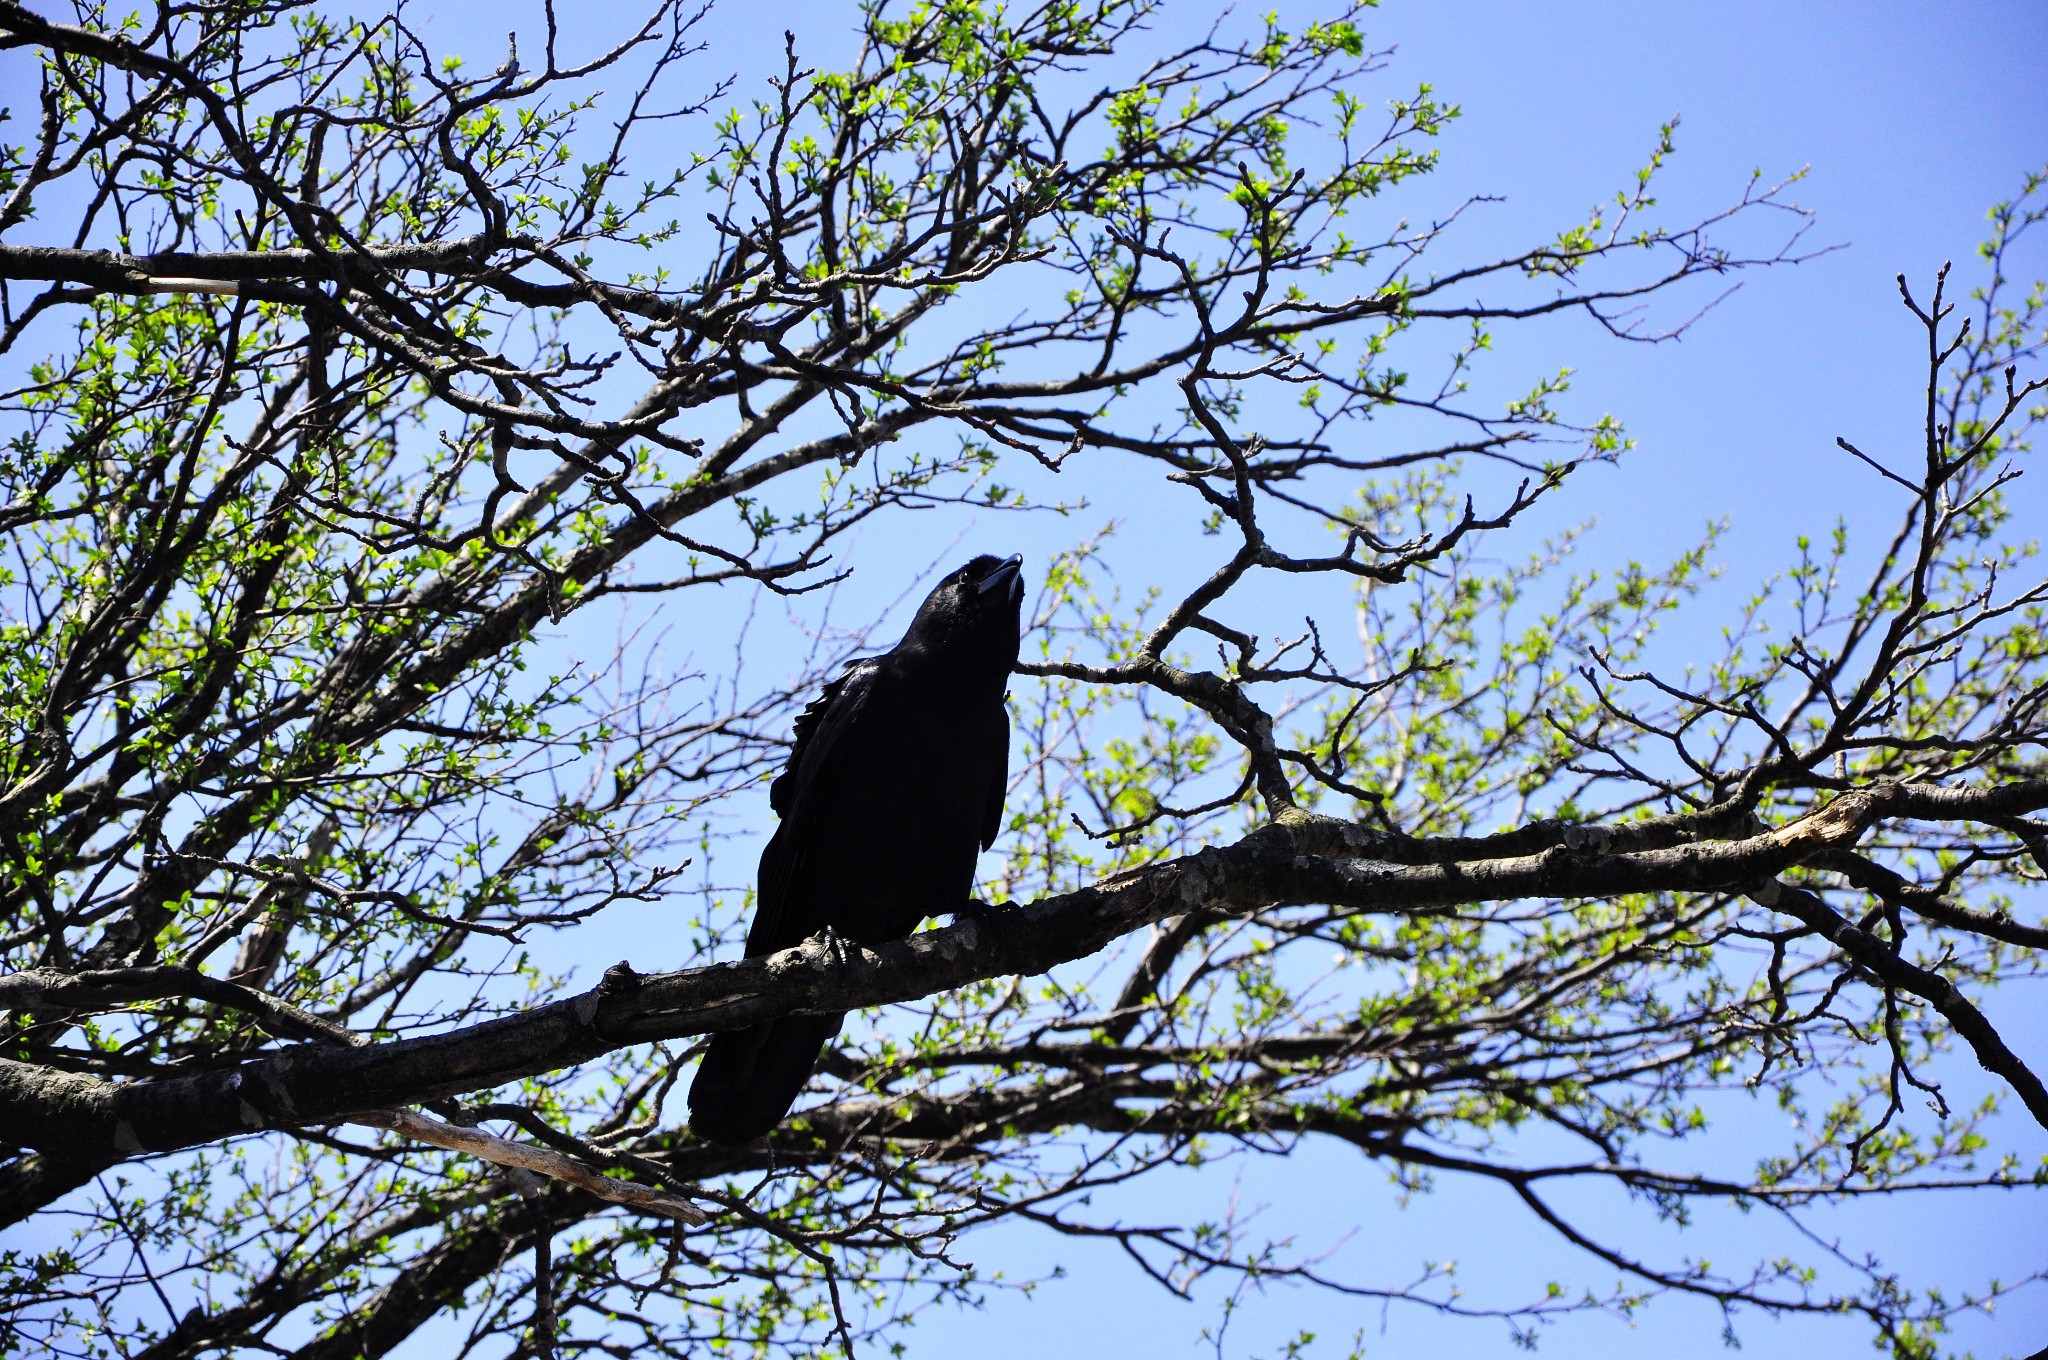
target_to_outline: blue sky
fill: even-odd
[[[1570,321],[1504,332],[1495,362],[1516,379],[1569,363],[1576,371],[1573,411],[1622,416],[1639,447],[1617,467],[1590,470],[1551,514],[1554,523],[1598,519],[1586,556],[1594,564],[1679,552],[1707,521],[1726,517],[1725,580],[1668,642],[1674,656],[1711,641],[1742,595],[1787,560],[1797,534],[1827,532],[1838,516],[1879,527],[1895,514],[1886,485],[1833,447],[1838,434],[1875,453],[1913,450],[1921,381],[1920,337],[1896,298],[1897,273],[1924,291],[1944,259],[1966,272],[1988,208],[2048,159],[2048,8],[2036,4],[1662,3],[1395,3],[1371,16],[1369,41],[1397,49],[1371,94],[1389,98],[1427,80],[1465,112],[1442,141],[1442,166],[1401,208],[1419,219],[1475,193],[1500,197],[1471,216],[1455,253],[1462,259],[1545,239],[1625,182],[1672,114],[1684,120],[1660,196],[1672,219],[1722,206],[1758,168],[1770,179],[1810,167],[1794,197],[1817,214],[1807,244],[1843,247],[1805,264],[1755,275],[1677,344],[1632,347]],[[1554,1277],[1598,1287],[1614,1275],[1531,1226],[1503,1194],[1451,1185],[1399,1208],[1381,1170],[1334,1148],[1309,1147],[1289,1162],[1243,1168],[1227,1162],[1151,1184],[1115,1206],[1131,1219],[1214,1214],[1232,1197],[1308,1250],[1332,1249],[1332,1273],[1394,1284],[1430,1260],[1455,1259],[1475,1302]],[[1201,1349],[1221,1310],[1215,1292],[1184,1303],[1159,1290],[1113,1250],[1009,1226],[969,1239],[961,1254],[1017,1280],[1067,1270],[1028,1300],[1002,1294],[981,1312],[932,1313],[906,1337],[910,1357],[1138,1356]],[[2039,1202],[2023,1195],[1862,1205],[1824,1220],[1850,1244],[1876,1251],[1917,1281],[1963,1287],[2048,1266]],[[1279,1287],[1244,1301],[1223,1352],[1268,1356],[1300,1328],[1318,1331],[1336,1356],[1361,1329],[1367,1355],[1495,1356],[1510,1350],[1504,1329]],[[843,2],[726,6],[707,21],[706,76],[739,70],[741,96],[780,54],[779,29],[794,28],[804,57],[825,66],[846,56],[854,8]],[[853,610],[896,594],[905,560],[997,537],[1035,557],[1082,532],[1083,521],[982,521],[939,513],[849,546]],[[1547,1330],[1544,1351],[1586,1357],[1722,1355],[1721,1320],[1713,1307],[1667,1299],[1630,1323],[1592,1316]],[[1209,566],[1188,548],[1181,506],[1125,513],[1119,583],[1184,588]],[[1778,1247],[1778,1228],[1729,1213],[1687,1232],[1634,1238],[1665,1261],[1687,1252],[1726,1263]],[[2048,1295],[2031,1293],[1961,1327],[1955,1340],[1981,1356],[2027,1355],[2048,1343]],[[1770,1357],[1862,1352],[1864,1336],[1852,1323],[1739,1319],[1745,1354]],[[494,62],[502,48],[503,8],[441,2],[426,19],[438,40]],[[2032,1053],[2048,1049],[2048,1001],[2039,988],[2012,987],[1989,1001],[1990,1013]],[[561,942],[596,967],[637,948],[625,924],[573,933]],[[1730,1110],[1715,1156],[1738,1156],[1775,1130],[1763,1112]],[[1169,0],[1158,27],[1207,22],[1211,6]],[[2016,496],[2043,525],[2047,473],[2034,474]],[[1954,1066],[1957,1090],[1985,1089],[1966,1065]],[[2038,1154],[2042,1140],[2008,1124],[2012,1136]]]

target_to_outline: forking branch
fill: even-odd
[[[1909,503],[1874,560],[1809,553],[1693,674],[1659,673],[1642,641],[1709,571],[1710,545],[1606,581],[1568,574],[1571,532],[1514,556],[1577,469],[1626,446],[1613,421],[1570,421],[1564,376],[1496,394],[1481,375],[1494,330],[1551,316],[1647,342],[1681,329],[1746,269],[1810,258],[1786,185],[1746,183],[1725,211],[1667,224],[1649,189],[1673,142],[1587,221],[1475,258],[1459,234],[1481,199],[1418,227],[1388,213],[1456,112],[1427,89],[1379,103],[1386,65],[1349,10],[1297,33],[1236,15],[1188,42],[1128,6],[876,10],[848,70],[818,69],[787,39],[758,103],[721,113],[722,85],[688,86],[704,21],[666,6],[601,43],[543,13],[470,75],[400,16],[357,24],[282,5],[155,8],[124,28],[0,0],[0,45],[38,65],[37,115],[0,154],[0,342],[7,703],[0,706],[1,1218],[75,1212],[95,1255],[18,1280],[22,1325],[47,1344],[88,1297],[159,1360],[256,1345],[385,1350],[454,1314],[484,1344],[531,1354],[616,1343],[628,1317],[647,1347],[853,1349],[924,1300],[975,1294],[959,1235],[1004,1218],[1121,1245],[1168,1289],[1281,1278],[1516,1327],[1672,1290],[1779,1313],[1853,1314],[1894,1340],[1991,1296],[1915,1296],[1877,1265],[1829,1258],[1826,1278],[1668,1264],[1567,1208],[1554,1182],[1610,1185],[1672,1219],[1739,1202],[1809,1232],[1817,1205],[1905,1190],[2015,1184],[1974,1150],[2001,1127],[1960,1091],[1977,1077],[2039,1119],[2039,1065],[1985,997],[2041,940],[2041,598],[2006,506],[2035,416],[2038,314],[1990,287],[1962,337],[1951,283],[1909,296],[1930,343],[1928,450],[1902,459],[1873,431],[1844,432]],[[841,961],[819,947],[733,964],[752,800],[788,754],[790,715],[882,634],[824,588],[853,577],[897,586],[904,511],[998,513],[1087,503],[1195,545],[1147,566],[1165,596],[1116,596],[1113,539],[1037,562],[1029,662],[1011,690],[1017,777],[984,894],[1002,909]],[[1387,1285],[1305,1258],[1239,1215],[1131,1230],[1108,1205],[1136,1177],[1221,1156],[1282,1158],[1328,1140],[1418,1190],[1432,1177],[1483,1178],[1624,1285],[1532,1299],[1470,1300],[1439,1270]],[[877,1007],[827,1054],[795,1117],[739,1150],[694,1143],[667,1107],[700,1035],[782,1014]],[[1751,1175],[1706,1175],[1667,1131],[1752,1088],[1804,1119]],[[555,970],[603,928],[632,930],[631,967],[581,992]],[[559,1181],[476,1173],[471,1150],[570,1159]],[[812,642],[787,668],[769,639],[786,607]],[[2028,196],[2001,217],[1994,259],[2036,218]],[[403,1142],[348,1137],[348,1121],[409,1128]]]

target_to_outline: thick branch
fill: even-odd
[[[166,252],[140,256],[108,251],[20,245],[0,245],[0,278],[74,283],[107,293],[153,293],[172,291],[208,291],[245,282],[285,280],[316,283],[332,279],[338,271],[417,270],[461,274],[480,272],[480,262],[490,247],[483,237],[470,236],[443,242],[423,242],[318,253],[303,249],[253,251]]]
[[[354,1045],[366,1042],[343,1027],[255,988],[209,976],[185,967],[149,966],[66,973],[55,969],[32,969],[0,978],[0,1007],[32,1011],[47,1008],[65,1010],[98,1009],[149,1000],[191,998],[250,1014],[266,1030],[280,1037]]]
[[[1318,903],[1358,912],[1435,913],[1481,902],[1743,889],[1853,843],[1880,817],[1960,818],[2012,814],[2048,806],[2048,778],[1984,790],[1886,784],[1849,793],[1787,826],[1737,840],[1619,853],[1556,846],[1539,854],[1443,864],[1401,865],[1363,858],[1382,838],[1352,824],[1296,814],[1225,846],[1148,867],[1086,888],[868,950],[846,964],[815,941],[771,956],[643,977],[622,964],[586,994],[446,1034],[366,1047],[302,1046],[267,1055],[226,1070],[120,1085],[0,1060],[0,1139],[70,1155],[172,1151],[267,1127],[314,1124],[481,1089],[584,1062],[622,1046],[751,1025],[790,1013],[827,1013],[909,1001],[995,976],[1036,974],[1092,953],[1130,931],[1193,911],[1242,916],[1278,904]],[[2048,1098],[2036,1112],[2048,1126]]]

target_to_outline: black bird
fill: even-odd
[[[1020,642],[1021,559],[981,555],[947,576],[923,603],[902,640],[883,656],[855,662],[797,717],[790,763],[770,788],[770,803],[782,820],[760,860],[756,912],[745,950],[749,958],[791,947],[821,933],[866,946],[906,937],[924,918],[968,907],[976,857],[997,835],[1006,788],[1009,735],[1003,697]],[[778,1125],[805,1084],[823,1047],[841,1028],[844,1014],[796,1015],[712,1037],[689,1093],[692,1129],[707,1141],[727,1145],[747,1143]]]

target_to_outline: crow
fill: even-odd
[[[901,641],[887,654],[853,663],[795,721],[795,743],[786,768],[770,787],[770,805],[782,820],[760,859],[756,910],[745,956],[762,957],[824,933],[828,941],[873,945],[905,937],[925,918],[969,909],[976,858],[998,832],[1006,790],[1009,737],[1004,690],[1020,644],[1021,558],[980,555],[949,575],[928,595]],[[690,1090],[691,1127],[705,1141],[730,1146],[748,1143],[778,1125],[805,1084],[825,1044],[840,1031],[844,1014],[796,1015],[712,1036]]]

